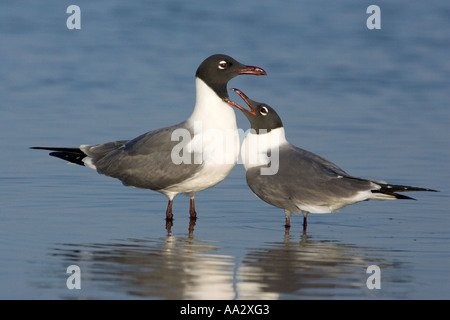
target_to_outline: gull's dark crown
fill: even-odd
[[[228,81],[240,74],[235,71],[246,68],[245,66],[233,58],[227,55],[221,54],[216,54],[209,57],[202,62],[198,68],[196,72],[196,76],[204,81],[210,88],[214,90],[219,97],[223,99],[228,99],[228,93],[226,88]]]
[[[244,95],[239,89],[237,92],[241,97],[252,110],[250,111],[241,107],[240,109],[250,122],[251,128],[255,130],[257,134],[262,134],[270,132],[272,130],[283,127],[282,120],[274,109],[270,106],[264,103],[258,102],[251,99]]]
[[[253,107],[256,115],[250,114],[252,113],[244,112],[244,115],[250,120],[251,128],[255,130],[257,134],[262,134],[278,128],[282,128],[283,126],[281,119],[273,108],[266,104],[252,101],[256,104]]]

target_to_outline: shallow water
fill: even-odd
[[[286,4],[252,1],[202,5],[202,1],[151,3],[112,1],[76,1],[82,14],[81,30],[67,30],[65,9],[73,2],[46,1],[44,5],[33,2],[9,2],[0,4],[0,34],[2,70],[0,74],[0,125],[3,135],[0,162],[0,288],[0,299],[450,299],[449,254],[449,140],[450,6],[447,1],[429,1],[425,3],[379,1],[382,30],[368,30],[366,25],[368,1],[307,1]],[[132,138],[146,131],[182,121],[190,114],[195,100],[194,73],[199,63],[212,53],[227,53],[244,63],[261,66],[268,72],[268,77],[237,77],[229,85],[241,89],[254,99],[265,102],[278,110],[291,143],[326,157],[350,173],[357,176],[438,189],[439,193],[412,193],[418,201],[365,202],[344,208],[334,214],[310,215],[307,233],[301,231],[301,216],[292,217],[293,228],[286,235],[283,212],[257,199],[246,186],[243,167],[238,164],[224,182],[196,196],[199,219],[194,227],[188,223],[188,197],[176,196],[174,207],[175,222],[167,231],[164,216],[167,199],[158,193],[124,187],[119,182],[82,167],[68,165],[28,147],[38,145],[72,146]],[[75,264],[81,269],[81,289],[68,290],[66,268]],[[368,266],[379,266],[381,289],[368,289]],[[249,123],[237,113],[239,127],[246,131]]]

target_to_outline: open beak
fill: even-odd
[[[240,110],[243,111],[247,112],[253,115],[255,115],[255,111],[252,107],[249,102],[249,98],[240,90],[235,88],[230,88],[230,90],[234,91],[243,99],[245,103],[249,106],[250,110],[248,110],[244,108],[238,104],[230,100],[224,101],[226,102],[230,105],[235,107]]]
[[[237,72],[238,74],[242,74],[259,75],[267,75],[266,71],[261,68],[253,66],[246,66],[242,69],[239,69],[234,72]]]

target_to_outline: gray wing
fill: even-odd
[[[323,158],[317,155],[291,145],[280,147],[279,154],[279,168],[277,173],[273,175],[260,175],[260,167],[253,168],[247,171],[247,181],[249,186],[256,195],[265,201],[275,206],[286,209],[291,212],[298,212],[299,210],[295,203],[302,203],[306,205],[329,207],[342,198],[350,198],[355,195],[358,191],[369,190],[374,186],[371,181],[356,178],[349,175],[343,170],[334,164]]]
[[[191,164],[187,163],[175,164],[172,160],[171,155],[173,148],[181,141],[172,141],[172,132],[177,129],[187,129],[184,122],[181,124],[149,132],[140,136],[121,145],[118,143],[110,143],[102,145],[92,146],[88,150],[84,150],[92,159],[92,161],[99,173],[119,179],[125,185],[156,190],[160,190],[176,184],[186,179],[200,170],[202,165],[193,163],[194,154],[191,154]]]

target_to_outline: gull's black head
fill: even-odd
[[[254,101],[250,99],[239,89],[231,88],[231,90],[235,91],[243,100],[249,106],[250,110],[245,109],[238,104],[232,101],[227,101],[227,103],[241,110],[248,119],[251,125],[251,128],[255,130],[257,134],[267,133],[274,129],[281,128],[283,127],[282,121],[274,109],[266,104]]]
[[[204,81],[210,88],[214,90],[219,97],[227,101],[229,100],[226,86],[227,86],[228,81],[237,76],[242,74],[261,75],[266,75],[267,73],[261,68],[253,66],[244,65],[229,56],[221,54],[215,54],[204,60],[197,69],[196,76]]]

